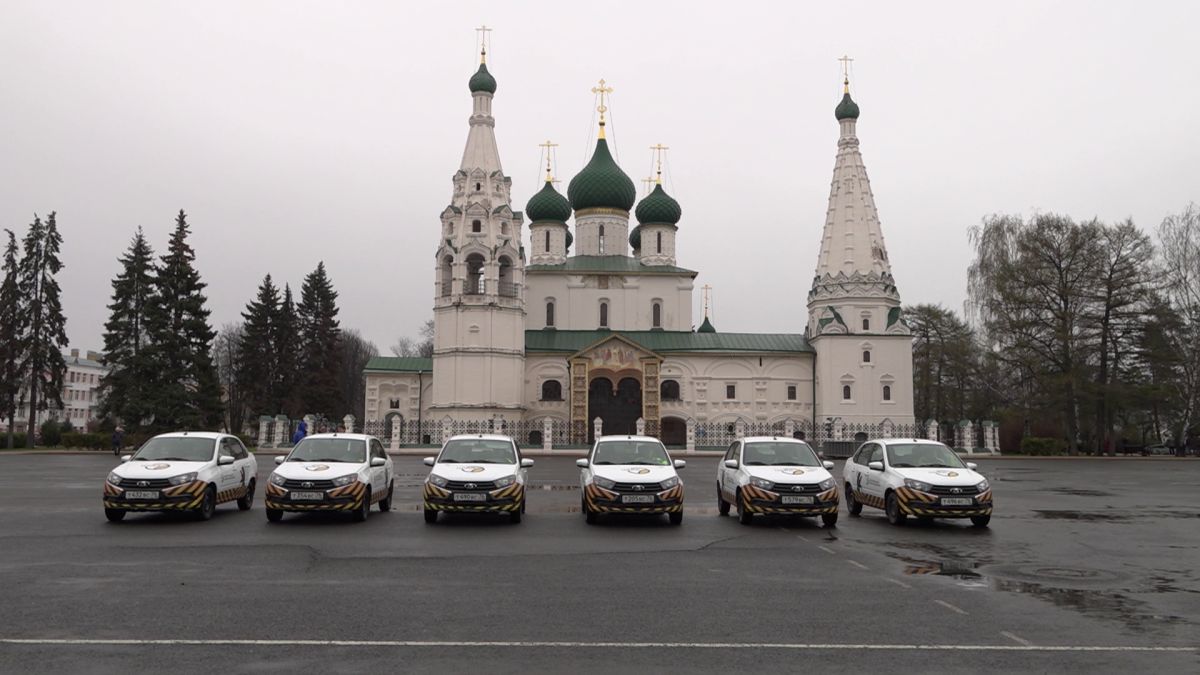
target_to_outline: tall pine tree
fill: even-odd
[[[300,395],[300,353],[301,343],[299,322],[290,285],[285,284],[283,298],[279,306],[277,315],[273,321],[272,342],[276,357],[276,369],[274,383],[274,389],[276,398],[273,402],[275,411],[282,412],[294,418],[304,414],[304,405]]]
[[[255,299],[248,304],[242,314],[244,321],[238,352],[240,361],[238,377],[240,386],[246,405],[253,414],[266,414],[273,415],[280,412],[277,385],[278,356],[275,347],[276,322],[280,311],[280,300],[278,290],[273,283],[271,275],[267,274],[260,285]]]
[[[340,354],[340,329],[337,319],[338,309],[336,305],[337,295],[321,261],[315,270],[305,277],[301,291],[301,300],[297,308],[301,337],[301,361],[299,365],[302,385],[302,398],[305,413],[315,413],[333,417],[342,416],[346,411],[338,385]]]
[[[154,392],[150,384],[156,380],[154,363],[152,357],[147,315],[152,297],[155,268],[152,250],[139,227],[127,251],[120,259],[122,271],[112,282],[112,303],[108,305],[110,316],[105,325],[104,344],[106,365],[111,369],[102,381],[101,414],[119,419],[129,426],[140,426],[152,417]]]
[[[56,225],[56,214],[52,211],[44,224],[36,216],[23,241],[23,255],[18,265],[18,291],[26,300],[21,312],[20,324],[25,332],[21,344],[23,359],[19,370],[26,379],[29,427],[26,440],[27,448],[34,445],[37,412],[48,409],[51,404],[61,409],[63,383],[66,367],[62,351],[67,344],[60,294],[60,288],[55,276],[63,267],[59,257],[62,240]]]
[[[18,281],[19,249],[13,232],[6,229],[7,239],[0,274],[4,275],[0,285],[0,416],[7,420],[6,439],[5,447],[12,449],[18,396],[21,388],[20,366],[22,358],[21,346],[23,342],[22,318],[24,299],[20,292]]]
[[[204,285],[194,265],[195,254],[187,240],[189,229],[184,211],[180,210],[167,250],[154,274],[154,294],[146,317],[155,374],[153,409],[155,427],[162,429],[216,429],[221,422],[222,406],[219,379],[212,356],[212,345],[215,333],[208,322],[209,312],[205,306]]]

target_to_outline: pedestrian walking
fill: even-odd
[[[297,444],[307,436],[307,425],[305,421],[301,419],[291,439],[293,445]]]
[[[114,430],[111,437],[112,449],[114,456],[119,456],[120,452],[123,447],[124,430],[121,426],[117,426]]]

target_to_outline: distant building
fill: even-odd
[[[110,370],[103,364],[103,356],[100,352],[88,351],[81,357],[79,349],[70,349],[69,353],[64,354],[67,368],[64,378],[62,395],[63,407],[50,409],[38,412],[35,426],[38,426],[48,419],[70,422],[74,428],[84,429],[90,421],[98,419],[99,390],[101,380]],[[19,406],[15,418],[15,432],[25,432],[28,428],[28,406]],[[0,430],[7,430],[8,420],[0,415]],[[18,399],[27,399],[28,392],[23,390]]]

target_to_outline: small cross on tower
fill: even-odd
[[[663,159],[665,152],[669,147],[659,143],[649,147],[654,152],[656,164],[656,184],[661,184],[662,168]]]
[[[554,182],[552,175],[552,149],[559,145],[548,140],[543,143],[539,144],[539,147],[543,148],[546,161],[546,182]]]
[[[849,93],[849,88],[848,90],[849,82],[848,76],[850,64],[855,60],[847,55],[842,56],[837,60],[842,63],[843,69],[845,93]]]
[[[610,86],[606,86],[606,82],[603,78],[599,80],[598,86],[591,89],[592,93],[599,95],[599,102],[597,109],[600,115],[599,124],[603,127],[605,124],[605,114],[608,108],[605,104],[606,95],[610,94],[615,90]]]
[[[487,34],[493,30],[485,25],[482,25],[475,29],[479,36],[480,45],[481,63],[486,63],[486,46],[488,37]]]

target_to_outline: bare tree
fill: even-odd
[[[365,419],[365,380],[363,372],[369,360],[379,353],[375,344],[363,338],[357,329],[343,329],[339,346],[340,353],[339,384],[343,398],[352,414],[359,420]]]
[[[1193,202],[1182,213],[1166,217],[1158,229],[1164,278],[1164,293],[1179,321],[1179,329],[1170,340],[1179,355],[1176,380],[1176,390],[1182,404],[1174,436],[1177,444],[1186,444],[1200,397],[1200,210]]]
[[[399,337],[390,348],[393,355],[399,357],[409,357],[432,358],[434,343],[434,321],[430,319],[423,323],[419,331],[419,339],[406,336]]]
[[[247,411],[247,391],[244,385],[245,378],[243,373],[244,363],[242,348],[245,337],[244,324],[239,322],[224,324],[214,341],[214,359],[221,388],[224,407],[223,423],[228,433],[240,434],[245,426]]]

